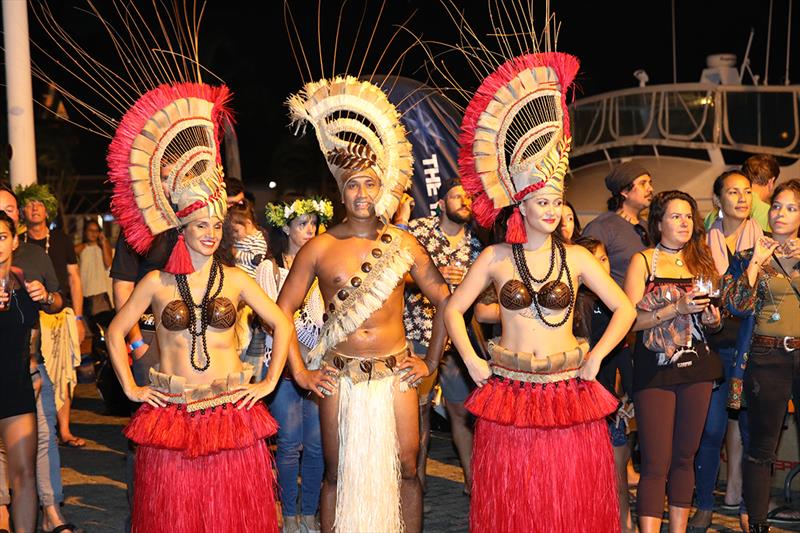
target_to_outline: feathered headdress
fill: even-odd
[[[459,168],[464,187],[474,197],[473,210],[479,224],[490,227],[503,207],[515,206],[507,225],[506,242],[521,243],[527,240],[518,204],[534,192],[544,188],[563,193],[571,140],[566,94],[578,71],[579,63],[575,56],[557,52],[541,52],[532,27],[532,6],[499,7],[495,2],[491,20],[495,21],[495,35],[500,42],[502,53],[493,52],[481,43],[461,15],[451,9],[450,14],[461,27],[464,42],[451,48],[461,51],[469,61],[491,71],[485,78],[466,106],[460,138]],[[511,50],[516,47],[527,51],[513,58]],[[509,13],[522,14],[517,22],[509,20]],[[438,68],[451,82],[455,82],[447,70]]]
[[[89,8],[106,29],[123,65],[123,69],[112,69],[101,64],[82,49],[56,21],[46,4],[41,4],[33,13],[73,63],[57,61],[57,65],[83,84],[113,108],[121,119],[90,106],[85,98],[77,97],[54,81],[53,76],[36,65],[33,70],[37,76],[56,87],[83,111],[83,128],[111,138],[107,159],[113,190],[111,209],[131,247],[141,254],[148,252],[156,235],[173,228],[180,228],[195,219],[212,216],[224,219],[227,206],[220,152],[221,127],[232,120],[228,105],[231,95],[225,85],[214,87],[203,83],[198,58],[197,34],[200,20],[181,12],[175,3],[174,13],[158,14],[161,38],[147,26],[146,20],[134,4],[113,3],[124,29],[117,29],[103,17],[92,3],[88,2]],[[181,234],[164,270],[174,274],[188,274],[194,270]],[[116,72],[127,72],[127,80]]]
[[[381,87],[371,82],[375,72],[366,80],[360,79],[364,61],[357,72],[350,73],[349,59],[343,75],[336,75],[306,83],[300,91],[286,99],[292,125],[297,129],[306,124],[313,126],[321,150],[340,190],[355,172],[373,168],[381,182],[381,191],[375,205],[376,215],[386,222],[390,221],[406,189],[410,187],[413,174],[412,146],[407,137],[407,133],[401,121],[401,115]],[[285,14],[288,30],[290,23],[297,34],[288,5]],[[298,60],[298,68],[312,77],[307,62],[305,71]],[[376,20],[370,42],[378,24]],[[390,71],[398,65],[399,58]],[[399,33],[398,29],[389,42]],[[294,33],[289,29],[291,40]],[[364,49],[364,58],[368,51]]]

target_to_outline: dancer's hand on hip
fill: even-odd
[[[493,375],[487,361],[481,358],[477,358],[466,366],[471,377],[478,387],[481,387],[487,384],[489,379]]]
[[[302,388],[311,391],[321,398],[333,394],[336,388],[335,377],[337,373],[336,369],[329,365],[327,365],[317,370],[307,370],[300,372],[296,378],[296,383]]]
[[[401,376],[401,381],[405,381],[411,387],[417,387],[426,376],[430,375],[431,371],[423,358],[413,356],[411,357],[407,357],[398,367],[398,371],[402,371],[405,369],[409,369]]]
[[[579,368],[577,377],[586,381],[594,381],[599,370],[601,361],[601,357],[594,357],[590,352],[580,369]]]
[[[147,403],[154,407],[165,407],[167,404],[167,396],[163,393],[151,387],[143,387],[135,386],[130,390],[126,392],[126,396],[132,401],[142,403]]]
[[[258,403],[257,402],[269,394],[276,388],[276,382],[266,379],[258,383],[247,385],[246,388],[235,394],[233,398],[233,403],[238,404],[237,408],[241,410],[241,409],[246,407],[249,410]]]

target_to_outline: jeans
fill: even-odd
[[[744,378],[744,393],[748,408],[749,442],[743,462],[743,493],[751,525],[766,522],[769,501],[772,466],[775,459],[788,401],[793,396],[800,399],[800,350],[787,352],[781,348],[768,348],[752,345]]]
[[[695,460],[696,505],[699,510],[708,511],[713,510],[714,500],[713,491],[716,485],[720,462],[720,451],[727,429],[728,418],[727,401],[729,389],[729,376],[736,352],[735,348],[724,348],[719,350],[719,355],[722,361],[725,379],[717,389],[712,392],[706,420],[698,451]]]
[[[36,414],[38,438],[36,460],[36,472],[37,490],[41,506],[60,505],[64,500],[59,450],[56,438],[56,410],[53,384],[44,365],[40,364],[38,368],[41,375],[41,390],[36,402]],[[10,504],[9,488],[7,476],[7,461],[5,449],[0,446],[0,505],[6,505]]]
[[[279,424],[277,440],[276,462],[283,509],[283,514],[287,516],[295,516],[299,514],[297,509],[298,473],[302,476],[302,491],[301,514],[306,515],[316,514],[319,503],[324,467],[319,416],[319,407],[315,399],[301,389],[290,379],[281,379],[270,405],[271,412]]]

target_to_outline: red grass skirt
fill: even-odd
[[[249,411],[228,405],[190,414],[175,404],[161,409],[145,405],[138,410],[125,430],[126,436],[139,445],[136,453],[132,526],[133,533],[229,533],[255,532],[278,533],[275,500],[275,481],[272,458],[264,439],[276,433],[277,424],[263,404],[259,403]]]
[[[476,424],[472,464],[473,476],[469,529],[474,532],[494,531],[498,532],[587,533],[619,532],[620,525],[613,454],[605,417],[616,409],[618,401],[598,383],[570,380],[544,386],[493,378],[489,383],[472,394],[465,404],[479,419]]]

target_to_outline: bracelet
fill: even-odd
[[[134,351],[145,344],[144,340],[141,338],[131,343],[129,346],[130,351],[132,352]]]
[[[396,227],[404,231],[409,231],[410,228],[408,224],[396,223],[398,224],[395,224]]]
[[[41,374],[40,369],[37,368],[36,370],[30,373],[31,378],[32,377],[36,375],[40,375]]]
[[[76,315],[75,319],[77,320],[75,321],[83,321],[83,316],[81,315]]]

